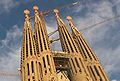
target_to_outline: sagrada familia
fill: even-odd
[[[102,66],[101,65],[99,60],[88,44],[83,37],[74,24],[71,17],[67,15],[67,19],[69,24],[71,28],[72,33],[69,32],[65,24],[59,15],[59,13],[58,9],[54,9],[54,13],[57,23],[58,28],[59,36],[60,41],[62,50],[61,52],[57,51],[52,51],[51,48],[50,44],[52,43],[49,38],[46,28],[43,12],[39,12],[37,6],[35,6],[33,7],[34,11],[34,33],[32,30],[32,26],[30,20],[30,15],[29,17],[30,11],[28,10],[24,10],[25,18],[24,26],[23,31],[22,45],[21,54],[21,81],[109,81],[109,80]]]

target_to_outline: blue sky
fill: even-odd
[[[30,16],[33,16],[33,11],[32,9],[33,5],[38,5],[40,11],[44,11],[58,7],[75,2],[76,1],[80,1],[80,5],[72,7],[68,7],[63,9],[60,9],[60,14],[62,18],[68,27],[68,24],[65,17],[69,15],[73,17],[74,22],[80,30],[96,23],[115,16],[120,14],[120,0],[1,0],[0,3],[0,72],[16,73],[20,73],[16,69],[19,68],[20,60],[20,54],[22,35],[22,31],[24,19],[24,17],[23,13],[24,9],[29,9],[31,12]],[[103,24],[97,26],[88,30],[82,31],[81,32],[86,40],[87,40],[101,61],[102,64],[111,81],[120,81],[120,69],[119,71],[120,65],[119,61],[120,57],[120,19],[115,19],[117,20],[110,21]],[[47,15],[45,18],[47,26],[48,32],[51,32],[57,29],[57,27],[53,12],[51,12],[48,17]],[[20,81],[20,77],[16,76],[8,77],[10,76],[0,76],[0,81]],[[60,46],[59,42],[55,42],[55,43],[51,45],[52,49],[55,50],[60,50],[59,46]],[[49,39],[58,38],[57,34],[56,34]]]

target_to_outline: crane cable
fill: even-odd
[[[120,14],[113,17],[109,18],[108,18],[104,20],[89,26],[83,27],[83,29],[78,30],[80,31],[84,31],[89,29],[94,28],[98,25],[102,24],[109,21],[114,20],[120,17]],[[71,4],[68,4],[58,8],[59,9],[60,9],[72,6],[79,5],[81,3],[78,1],[75,2]],[[47,35],[50,36],[57,32],[59,30],[56,30],[52,32]],[[120,0],[118,0],[116,4],[115,4],[110,7],[113,7],[119,4],[120,2]],[[81,24],[79,23],[75,25],[77,25],[77,26]],[[104,7],[104,12],[106,10]],[[51,9],[51,11],[52,11],[52,10]]]
[[[83,27],[84,28],[79,30],[79,31],[83,31],[93,28],[97,28],[97,26],[100,27],[97,25],[100,25],[107,22],[120,18],[120,14],[113,17],[109,18],[108,18],[104,20],[94,24],[89,26]],[[49,37],[54,34],[54,33],[58,31],[59,30],[56,30],[48,34]],[[81,24],[79,23],[75,25],[77,25],[77,26]]]
[[[89,29],[97,27],[99,25],[107,22],[110,21],[120,18],[120,14],[118,15],[117,15],[113,17],[106,19],[102,21],[89,26],[85,27],[82,29],[80,29],[80,31],[84,31]],[[77,25],[79,25],[78,23]]]

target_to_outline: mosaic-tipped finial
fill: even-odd
[[[34,11],[35,10],[38,10],[39,9],[38,6],[33,6]]]
[[[59,19],[59,10],[58,9],[54,9],[54,13],[57,19],[58,17]]]
[[[66,19],[68,20],[72,20],[72,17],[71,16],[67,16]]]
[[[26,15],[30,14],[30,12],[27,8],[25,11],[24,9],[24,14]]]
[[[30,12],[27,8],[26,10],[24,10],[25,17],[25,21],[29,21],[30,18],[29,17]]]
[[[58,9],[54,9],[54,13],[59,13],[59,10]]]
[[[73,20],[72,22],[72,17],[71,16],[67,16],[66,19],[67,19],[70,26],[73,27],[74,27]]]

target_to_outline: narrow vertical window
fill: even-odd
[[[78,61],[76,57],[75,60],[75,61],[77,65],[78,68],[79,66],[79,70],[81,73],[81,69]]]
[[[28,75],[30,75],[29,66],[29,64],[27,63]]]
[[[79,59],[81,66],[81,68],[84,68],[84,66],[80,57]]]
[[[30,81],[30,79],[27,80]]]
[[[95,65],[94,67],[96,72],[98,76],[100,75]]]
[[[102,81],[101,77],[97,68],[96,67],[95,65],[94,68],[97,74],[100,78],[100,81]]]
[[[40,44],[41,50],[42,51],[43,51],[42,42],[41,36],[40,35],[40,31],[38,31]]]
[[[31,43],[31,37],[29,32],[29,39],[30,51],[30,55],[32,55],[32,43],[31,45],[32,41]]]
[[[90,65],[90,69],[92,73],[96,80],[96,77],[94,72],[91,66]]]
[[[45,60],[44,56],[43,59],[44,67],[46,68]]]
[[[105,76],[103,71],[100,66],[98,66],[100,70],[106,81],[107,81],[106,76]]]
[[[81,68],[80,67],[79,64],[77,60],[77,58],[75,58],[75,63],[76,61],[77,67]]]
[[[89,71],[90,75],[92,78],[93,79],[95,78],[91,76],[94,74],[92,74],[90,69],[88,65],[87,67],[88,71]]]
[[[76,73],[77,73],[77,72],[73,59],[71,59],[73,65]]]
[[[26,57],[28,57],[28,45],[27,42],[28,44],[27,33],[27,29],[26,31]]]
[[[50,65],[49,58],[48,54],[47,56],[47,61],[49,66]]]
[[[32,60],[31,65],[32,73],[34,73],[34,62]]]
[[[34,76],[32,77],[33,81],[35,81],[35,77]]]
[[[45,50],[47,50],[46,44],[45,40],[46,42],[45,37],[43,32],[45,32],[41,29],[42,34],[43,38],[43,39]]]

